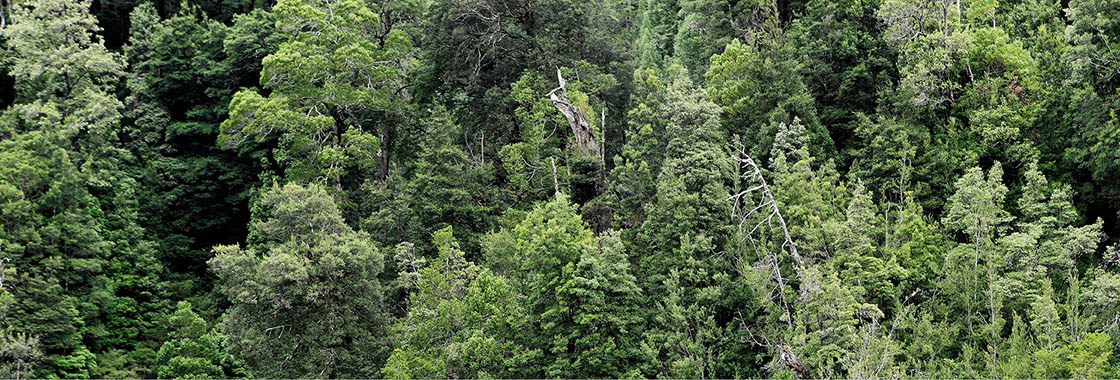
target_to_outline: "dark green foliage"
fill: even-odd
[[[1116,0],[728,0],[13,0],[0,7],[0,378],[1119,378],[1120,363],[1120,5]]]
[[[798,72],[795,54],[791,43],[779,37],[769,36],[747,44],[736,39],[726,46],[722,54],[712,57],[712,63],[706,74],[708,94],[714,102],[722,107],[723,113],[722,122],[726,135],[741,135],[751,155],[762,160],[767,160],[779,124],[792,123],[795,119],[804,124],[809,132],[809,152],[817,157],[823,157],[834,150],[828,131],[820,123],[812,96]]]

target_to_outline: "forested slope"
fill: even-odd
[[[1120,0],[8,0],[0,9],[0,378],[1120,378]]]

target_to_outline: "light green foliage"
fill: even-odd
[[[448,227],[435,232],[432,238],[440,254],[430,264],[419,271],[415,290],[408,299],[408,314],[393,327],[399,335],[400,343],[389,357],[381,373],[388,378],[503,378],[517,376],[523,369],[524,362],[533,355],[517,342],[515,334],[524,328],[523,310],[513,289],[505,279],[467,261]]]
[[[801,286],[798,302],[803,306],[798,308],[797,323],[794,329],[796,336],[791,340],[795,350],[810,369],[812,376],[822,378],[843,377],[843,365],[858,359],[855,356],[860,345],[869,343],[857,340],[862,332],[860,326],[862,321],[874,323],[883,317],[882,313],[875,305],[859,302],[851,290],[840,282],[840,278],[827,268],[812,268],[801,272]]]
[[[1076,379],[1101,378],[1112,376],[1109,360],[1113,345],[1108,335],[1101,333],[1092,333],[1075,342],[1052,350],[1042,349],[1035,353],[1036,366],[1034,376],[1038,378],[1072,378]]]
[[[837,222],[841,217],[844,194],[844,190],[839,183],[839,176],[831,162],[817,164],[816,158],[809,153],[809,137],[803,124],[797,118],[790,124],[783,123],[778,125],[771,152],[773,173],[773,183],[776,200],[789,225],[790,233],[794,243],[804,247],[808,256],[812,257],[817,256],[822,257],[828,254],[829,247],[837,231],[824,228],[828,224]]]
[[[352,230],[343,220],[340,212],[330,195],[319,185],[304,186],[289,184],[282,187],[275,186],[261,198],[264,215],[253,224],[260,243],[241,248],[235,245],[218,246],[209,264],[220,280],[219,288],[232,304],[220,327],[231,353],[244,362],[254,375],[269,377],[307,377],[376,376],[385,355],[384,336],[386,317],[383,310],[381,285],[378,277],[382,270],[382,255],[366,233]]]
[[[266,97],[251,89],[236,93],[230,103],[230,119],[222,123],[221,144],[234,147],[251,138],[259,140],[278,134],[280,146],[274,153],[278,161],[285,164],[287,177],[301,182],[320,181],[342,188],[343,177],[349,174],[373,173],[380,163],[380,177],[386,177],[385,152],[382,145],[390,130],[392,115],[402,110],[403,69],[410,65],[412,44],[407,35],[399,29],[381,31],[369,27],[379,24],[379,16],[359,0],[320,3],[303,0],[283,0],[274,9],[277,31],[290,38],[262,62],[261,85],[271,91]]]
[[[537,199],[541,199],[555,188],[551,175],[551,170],[554,160],[559,160],[557,168],[563,168],[562,151],[570,133],[562,116],[552,105],[549,99],[545,94],[556,85],[539,72],[528,72],[521,75],[520,79],[512,84],[510,95],[518,105],[515,112],[519,125],[520,137],[517,143],[501,147],[499,155],[502,163],[509,176],[510,188],[523,198],[527,196]],[[557,181],[568,174],[567,170],[557,169]]]
[[[898,214],[895,225],[888,238],[887,245],[905,273],[900,285],[900,295],[914,298],[915,303],[933,295],[936,291],[934,285],[939,278],[944,260],[948,239],[934,222],[927,219],[917,203],[908,200]]]
[[[861,179],[874,194],[898,201],[905,200],[904,192],[916,193],[929,192],[924,188],[916,188],[921,185],[913,183],[915,161],[920,147],[925,145],[929,139],[928,131],[920,127],[897,119],[880,116],[874,119],[866,115],[858,115],[854,133],[863,145],[850,152],[853,160],[848,176]]]
[[[959,245],[947,253],[944,276],[940,286],[958,296],[954,301],[958,312],[963,312],[970,340],[974,342],[980,341],[994,350],[999,344],[1003,321],[1001,312],[1007,292],[999,285],[997,276],[1002,263],[994,241],[1005,230],[1005,225],[1012,217],[1002,208],[1007,190],[1002,181],[1003,169],[997,162],[986,174],[979,168],[973,168],[957,181],[957,192],[949,198],[948,210],[942,221],[948,229],[966,236],[966,243]]]
[[[653,310],[652,326],[645,334],[641,347],[646,359],[643,374],[653,377],[697,378],[715,376],[717,361],[719,354],[714,347],[719,338],[720,330],[711,314],[712,310],[684,297],[687,286],[681,287],[681,274],[674,269],[666,279],[664,285],[668,292],[663,300],[658,301],[657,308]],[[695,272],[696,260],[691,257],[682,267],[692,275],[704,275],[703,271]],[[703,289],[708,296],[713,295],[712,289]]]
[[[4,364],[0,365],[0,375],[9,378],[22,378],[31,376],[34,370],[36,363],[42,359],[42,353],[37,346],[39,342],[37,338],[21,333],[16,334],[8,334],[0,335],[0,358],[3,358]]]
[[[510,96],[517,106],[514,112],[520,129],[520,138],[518,142],[501,147],[499,155],[517,197],[526,200],[541,200],[555,192],[557,185],[574,200],[582,203],[596,195],[595,188],[601,177],[602,163],[599,157],[587,154],[576,144],[571,127],[563,115],[554,106],[547,94],[559,85],[554,77],[535,71],[526,71],[512,86]],[[602,73],[584,61],[578,61],[572,69],[563,68],[567,94],[572,104],[583,112],[596,139],[601,141],[600,110],[605,106],[598,97],[607,93],[618,84],[612,75]],[[555,164],[556,169],[555,182],[552,169]]]
[[[577,262],[567,264],[563,269],[564,280],[556,290],[557,304],[542,313],[543,331],[553,337],[553,345],[549,351],[556,354],[557,362],[549,366],[548,375],[554,377],[634,377],[633,366],[639,357],[634,343],[641,328],[639,302],[641,291],[630,269],[630,263],[622,243],[616,234],[610,233],[598,237],[597,247],[585,247]]]
[[[0,6],[0,265],[0,378],[1120,378],[1120,71],[1120,3],[1116,0],[517,0],[15,0]],[[601,150],[590,155],[549,97],[558,70],[566,80],[567,98],[584,114]]]
[[[1095,277],[1085,295],[1088,304],[1089,314],[1096,316],[1095,328],[1108,333],[1113,337],[1120,332],[1120,300],[1120,275],[1113,270],[1109,272],[1099,271],[1094,271]],[[1117,249],[1113,246],[1112,250]]]
[[[1040,289],[1039,284],[1054,282],[1065,288],[1067,276],[1073,268],[1077,258],[1097,250],[1101,235],[1102,221],[1077,227],[1073,224],[1080,219],[1070,200],[1071,189],[1068,185],[1060,184],[1052,187],[1033,162],[1024,173],[1025,181],[1022,194],[1018,201],[1020,216],[1017,221],[1016,231],[1000,239],[999,243],[1005,251],[1006,256],[1002,261],[1007,262],[1006,275],[1000,280],[1012,295],[1017,295],[1011,301],[1025,304],[1027,295],[1037,294]]]
[[[156,358],[157,363],[156,373],[159,378],[169,379],[190,378],[223,378],[228,376],[223,370],[222,365],[231,361],[221,349],[219,338],[211,332],[207,323],[193,311],[191,305],[185,301],[177,303],[176,312],[170,316],[168,321],[171,328],[170,339],[161,346]]]
[[[879,249],[884,233],[880,224],[880,214],[871,199],[871,194],[858,182],[852,192],[852,197],[848,204],[844,222],[838,226],[825,226],[826,229],[834,228],[839,231],[835,243],[835,253],[832,262],[836,271],[857,301],[877,306],[880,311],[890,311],[896,308],[903,296],[896,285],[905,277],[903,269],[896,258],[890,255],[890,251]]]
[[[638,296],[640,292],[621,242],[615,235],[601,236],[597,242],[566,197],[562,195],[556,199],[536,207],[509,230],[514,257],[513,280],[524,297],[527,331],[521,335],[528,347],[541,352],[544,356],[534,359],[543,375],[551,377],[625,377],[636,363],[637,356],[635,339],[638,333]]]
[[[10,49],[11,74],[15,80],[16,102],[4,112],[0,153],[0,217],[3,221],[0,248],[22,271],[9,278],[14,298],[4,324],[8,334],[25,334],[21,340],[37,339],[44,359],[35,368],[34,377],[96,377],[96,352],[112,349],[140,349],[150,335],[161,306],[158,263],[153,247],[137,223],[136,181],[123,166],[131,164],[131,154],[120,145],[121,103],[112,93],[124,67],[122,57],[106,49],[95,33],[100,31],[85,1],[48,1],[19,2],[9,9],[9,17],[21,20],[4,29]]]
[[[13,278],[16,273],[15,268],[8,264],[10,259],[0,256],[0,359],[4,362],[0,366],[0,376],[7,378],[22,378],[32,376],[36,364],[41,360],[43,355],[39,347],[39,339],[35,336],[24,333],[13,333],[7,330],[11,328],[5,322],[9,316],[9,309],[15,300],[13,295],[7,290],[11,286],[10,282],[5,285],[4,281]]]

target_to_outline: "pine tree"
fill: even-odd
[[[133,159],[120,140],[122,103],[113,95],[124,68],[122,56],[108,50],[96,36],[100,32],[87,1],[44,0],[17,4],[6,11],[18,21],[4,29],[11,51],[11,75],[15,78],[16,102],[4,112],[1,130],[6,138],[0,144],[0,186],[4,202],[3,215],[5,236],[2,248],[22,270],[11,281],[16,286],[10,319],[11,332],[38,338],[46,360],[36,368],[35,376],[96,376],[95,353],[115,349],[142,349],[153,333],[152,328],[164,304],[159,276],[162,269],[144,231],[138,224],[137,181],[125,168]]]
[[[726,238],[728,201],[732,170],[724,136],[718,125],[718,108],[708,100],[704,93],[693,88],[684,68],[678,65],[672,68],[672,83],[662,112],[670,117],[665,130],[666,148],[660,172],[657,176],[656,194],[652,202],[647,205],[648,220],[642,224],[638,239],[641,245],[640,265],[645,277],[645,288],[658,298],[664,294],[660,285],[667,277],[674,264],[681,239],[689,235],[696,239],[713,238],[717,243]]]
[[[528,330],[522,334],[526,346],[544,355],[533,359],[532,367],[551,377],[626,377],[636,363],[637,311],[639,290],[634,276],[629,273],[629,263],[620,241],[613,234],[602,238],[597,242],[565,195],[561,194],[558,198],[536,207],[508,230],[509,248],[513,256],[512,281],[523,296]]]

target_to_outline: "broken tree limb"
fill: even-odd
[[[556,109],[563,114],[568,121],[572,130],[577,145],[583,153],[595,156],[601,156],[600,144],[596,135],[592,129],[590,122],[583,110],[580,109],[570,102],[566,89],[566,82],[562,76],[560,69],[558,67],[557,72],[559,86],[548,93],[548,95]]]

